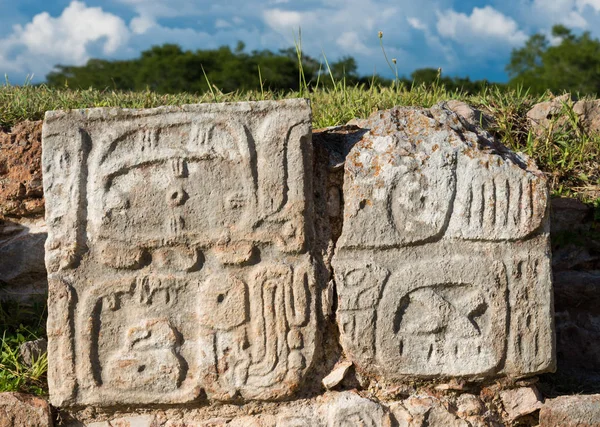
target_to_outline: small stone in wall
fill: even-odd
[[[39,360],[41,356],[47,352],[47,341],[45,338],[41,338],[33,341],[28,341],[20,345],[19,350],[20,357],[25,365],[30,366],[34,363]]]
[[[535,386],[531,386],[529,387],[523,387],[500,392],[500,398],[503,404],[504,409],[508,416],[508,420],[512,422],[519,418],[530,414],[539,410],[542,406],[542,397]]]
[[[352,362],[348,361],[342,361],[336,365],[330,374],[325,377],[322,381],[323,386],[327,389],[331,389],[335,387],[342,382],[346,375],[348,371],[352,366]]]
[[[25,394],[17,393],[10,393],[0,393],[0,427],[52,427],[53,424],[50,407],[44,399]]]
[[[7,133],[0,130],[0,218],[7,216],[12,218],[29,217],[39,217],[44,215],[44,204],[42,184],[41,151],[41,135],[42,121],[25,121],[14,126],[11,131]]]
[[[539,422],[541,427],[595,427],[600,426],[600,394],[594,395],[584,395],[562,396],[552,399],[546,401],[540,412]]]

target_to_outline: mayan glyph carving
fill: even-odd
[[[312,233],[311,170],[310,109],[305,99],[274,102],[202,105],[144,110],[97,109],[47,113],[43,133],[43,167],[49,231],[46,259],[50,283],[49,309],[50,385],[52,402],[58,405],[180,403],[205,399],[269,399],[285,397],[296,391],[312,362],[316,331],[316,298],[315,263],[309,250]]]
[[[368,132],[353,148],[346,160],[344,182],[344,224],[333,261],[339,301],[337,316],[343,348],[360,370],[393,381],[409,377],[428,378],[454,376],[479,378],[506,375],[527,375],[551,370],[554,365],[554,346],[547,205],[548,193],[544,176],[526,156],[513,153],[494,141],[490,135],[463,122],[442,104],[428,110],[416,108],[396,108],[375,114],[362,125]]]

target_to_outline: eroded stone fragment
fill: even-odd
[[[0,426],[5,427],[19,426],[38,427],[53,427],[53,422],[50,407],[44,399],[21,393],[0,393]]]
[[[538,410],[542,407],[542,397],[538,390],[533,386],[514,389],[506,390],[499,393],[505,410],[508,416],[509,421],[513,421],[521,417],[532,413]]]
[[[52,403],[60,406],[168,403],[182,403],[203,399],[276,399],[294,393],[312,362],[316,329],[316,299],[315,266],[309,251],[312,235],[311,172],[310,109],[306,99],[274,102],[200,105],[142,110],[96,109],[47,113],[43,129],[43,165],[47,223],[46,264],[49,274],[49,381]]]
[[[540,427],[565,427],[600,426],[600,395],[584,395],[562,396],[546,401],[540,412]]]
[[[342,346],[358,370],[393,381],[406,378],[519,376],[552,370],[554,366],[553,310],[548,237],[548,192],[544,176],[527,156],[511,152],[479,128],[465,128],[457,116],[442,104],[427,110],[419,108],[397,108],[376,113],[362,126],[369,130],[351,150],[346,160],[344,182],[344,221],[333,262],[339,299],[337,317],[341,332]]]
[[[342,361],[335,366],[331,373],[326,376],[322,381],[323,386],[328,390],[332,389],[341,383],[352,365],[352,362],[346,361]]]

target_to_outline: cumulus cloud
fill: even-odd
[[[593,8],[596,11],[600,11],[600,0],[577,0],[577,6],[580,11],[586,7],[584,6],[589,6]]]
[[[148,16],[135,16],[130,22],[130,27],[133,33],[138,34],[144,34],[149,30],[156,25],[156,21]]]
[[[568,27],[576,29],[584,29],[593,28],[598,22],[598,14],[600,11],[600,0],[534,0],[528,9],[526,9],[519,15],[528,23],[536,27],[542,32],[549,29],[555,24],[562,24]]]
[[[225,20],[221,19],[217,19],[215,22],[215,28],[227,28],[231,27],[231,23],[230,23]]]
[[[91,50],[96,50],[95,54],[111,55],[128,42],[130,34],[128,27],[122,19],[97,7],[87,7],[83,2],[73,1],[69,6],[65,8],[60,16],[54,18],[45,12],[35,15],[30,23],[23,25],[14,25],[12,34],[5,38],[0,40],[0,67],[8,70],[25,71],[31,74],[38,72],[45,74],[57,63],[72,64],[84,64],[90,57]]]
[[[303,13],[296,11],[292,11],[275,8],[267,10],[263,14],[265,22],[268,26],[278,31],[295,30],[303,26],[309,26],[312,18],[310,13]]]
[[[351,31],[346,31],[341,34],[336,40],[336,44],[346,52],[349,54],[357,54],[355,53],[368,54],[370,49],[362,42],[357,32]]]
[[[437,28],[440,35],[454,40],[462,44],[477,45],[481,45],[483,39],[492,40],[507,43],[514,46],[524,43],[528,37],[523,31],[519,30],[518,25],[515,20],[506,16],[490,6],[486,6],[482,8],[475,7],[470,15],[449,10],[444,14],[439,13],[438,17]]]
[[[411,27],[418,30],[425,31],[427,28],[427,26],[417,18],[411,17],[410,16],[407,20],[407,21]]]
[[[214,2],[191,0],[111,0],[110,4],[133,18],[123,19],[112,9],[87,6],[85,2],[100,4],[100,0],[78,0],[71,3],[61,13],[52,16],[46,12],[8,22],[4,16],[13,9],[0,2],[0,73],[23,76],[34,71],[40,81],[56,63],[81,65],[91,57],[131,58],[155,44],[176,43],[187,49],[209,49],[224,45],[235,46],[238,40],[244,41],[248,50],[287,48],[294,45],[294,37],[301,28],[303,51],[318,59],[324,51],[331,62],[345,55],[354,55],[359,66],[359,73],[370,75],[374,69],[391,76],[381,50],[377,33],[381,30],[384,34],[383,43],[389,57],[397,57],[400,74],[410,74],[415,68],[438,67],[463,75],[479,67],[498,67],[497,75],[501,75],[511,48],[521,45],[535,32],[548,34],[553,24],[562,23],[574,29],[589,29],[595,37],[600,33],[600,0],[490,0],[466,13],[456,11],[459,0],[309,0],[298,2],[286,0],[231,0],[227,2]]]

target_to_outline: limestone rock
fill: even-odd
[[[563,396],[553,399],[547,400],[541,409],[539,419],[540,427],[596,427],[600,426],[600,395],[585,395]]]
[[[390,409],[396,420],[399,426],[414,427],[438,426],[459,427],[468,427],[469,423],[459,418],[448,410],[439,399],[431,396],[424,396],[416,395],[406,399],[400,406],[396,403],[391,406]]]
[[[476,396],[468,393],[465,393],[460,395],[457,399],[457,415],[463,418],[474,416],[481,415],[485,412],[485,407],[482,401]]]
[[[597,100],[582,100],[575,103],[573,107],[574,113],[578,115],[580,119],[582,127],[589,133],[596,134],[600,132],[600,102]]]
[[[535,135],[540,136],[551,129],[551,123],[555,130],[558,127],[563,126],[566,121],[565,108],[572,108],[575,100],[570,94],[564,94],[551,100],[535,104],[527,113],[526,116],[530,127],[533,131]]]
[[[511,152],[482,130],[465,128],[457,116],[442,104],[427,110],[419,108],[397,108],[373,114],[365,127],[370,130],[353,147],[345,162],[344,193],[344,223],[333,260],[338,296],[337,318],[344,352],[360,371],[391,381],[400,381],[406,378],[520,376],[553,370],[555,362],[549,240],[548,191],[544,176],[526,156]]]
[[[43,399],[20,393],[0,393],[0,427],[52,427],[53,423],[50,408],[47,402]]]
[[[500,395],[504,408],[508,415],[508,420],[511,422],[519,418],[532,413],[538,410],[542,407],[542,398],[539,392],[533,385],[529,387],[524,387],[502,391]]]
[[[328,390],[334,388],[342,382],[348,371],[352,367],[352,362],[346,361],[337,364],[329,375],[326,376],[322,381],[323,386]]]
[[[44,205],[42,183],[41,152],[41,133],[42,121],[32,122],[26,121],[17,125],[8,133],[0,131],[0,219],[4,216],[16,218],[25,216],[30,217],[38,217],[44,214]]]
[[[535,134],[541,135],[545,132],[552,130],[556,130],[564,126],[567,121],[567,113],[569,108],[577,116],[579,125],[583,131],[592,134],[597,134],[600,130],[600,100],[578,100],[569,94],[565,94],[548,101],[536,104],[532,108],[527,114],[528,121]]]
[[[485,113],[462,101],[454,100],[450,100],[446,102],[447,108],[451,110],[461,117],[470,125],[476,127],[480,127],[487,130],[494,125],[494,118],[490,115]]]
[[[86,427],[157,427],[157,424],[155,422],[155,417],[152,415],[142,415],[138,416],[134,416],[114,419],[109,421],[99,422],[95,422],[87,424]]]
[[[42,338],[32,341],[28,341],[22,344],[19,348],[19,353],[21,359],[25,365],[30,366],[36,361],[45,353],[47,352],[47,339]]]
[[[222,405],[221,411],[217,408],[188,408],[175,413],[167,413],[159,410],[143,415],[121,415],[109,417],[104,421],[78,421],[75,425],[84,425],[88,427],[106,427],[110,426],[129,427],[273,427],[340,427],[344,426],[389,427],[393,426],[390,411],[381,404],[361,396],[354,392],[346,391],[344,392],[328,392],[315,399],[269,404],[265,407],[255,406]]]
[[[320,409],[321,412],[326,414],[325,418],[326,422],[321,425],[325,426],[362,426],[385,427],[392,427],[392,421],[389,412],[377,403],[351,392],[344,392],[331,395],[326,397],[326,403]]]
[[[311,366],[317,338],[317,289],[314,260],[310,250],[313,239],[312,175],[311,114],[307,100],[299,100],[197,105],[140,110],[106,108],[46,113],[43,129],[43,160],[48,236],[45,259],[49,275],[49,385],[53,405],[177,404],[201,400],[280,399],[296,391]]]
[[[0,219],[0,300],[10,300],[22,302],[27,302],[44,297],[47,291],[47,275],[44,260],[44,246],[47,236],[46,226],[44,220],[32,220],[22,219],[18,222]]]

